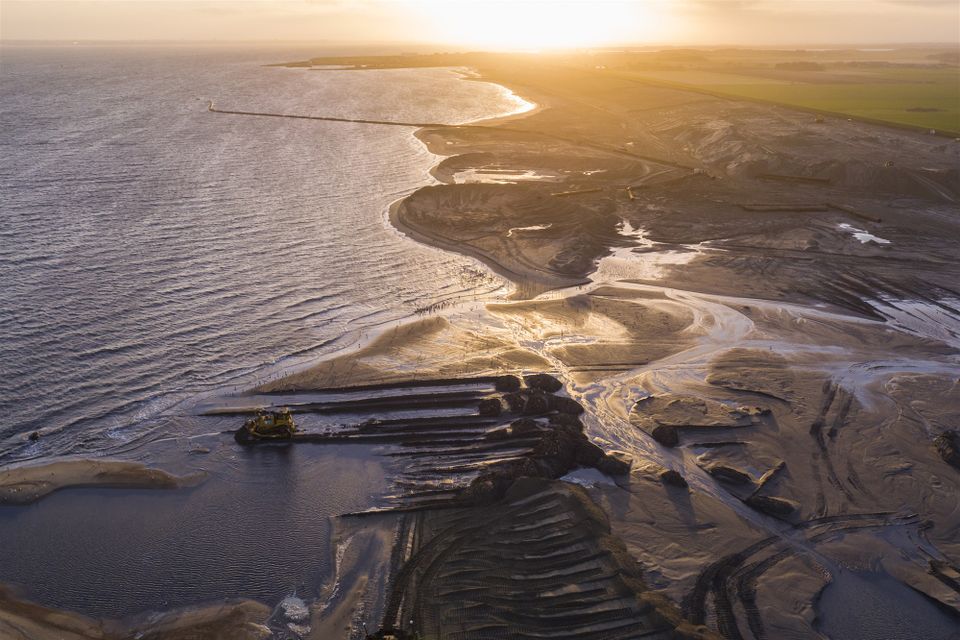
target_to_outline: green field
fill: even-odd
[[[907,68],[895,67],[874,69],[842,69],[803,74],[804,81],[797,81],[798,74],[786,72],[781,73],[771,69],[739,73],[706,69],[611,71],[617,75],[684,86],[711,93],[761,100],[857,117],[920,127],[960,135],[960,68]]]

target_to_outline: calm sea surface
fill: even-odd
[[[460,123],[516,111],[527,104],[497,85],[464,81],[452,70],[328,71],[263,67],[266,63],[306,57],[306,51],[71,46],[42,48],[4,47],[0,67],[0,387],[0,457],[18,459],[96,450],[151,426],[151,420],[185,399],[232,382],[254,382],[269,363],[294,364],[334,349],[360,329],[399,318],[440,299],[497,286],[474,262],[414,244],[383,224],[389,202],[432,180],[427,171],[437,161],[406,128],[208,114],[208,99],[225,109],[392,120]],[[35,445],[23,436],[37,429],[44,437]]]

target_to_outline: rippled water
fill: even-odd
[[[209,454],[195,456],[192,470],[205,469],[210,475],[199,487],[183,490],[68,489],[60,491],[29,507],[0,507],[0,583],[12,585],[33,601],[95,616],[120,617],[145,611],[160,611],[230,598],[252,598],[273,606],[292,592],[313,600],[333,575],[330,547],[336,516],[368,508],[371,497],[385,491],[384,473],[378,457],[362,446],[237,448],[232,442],[221,447],[210,437],[203,442],[214,450]]]
[[[829,632],[831,638],[847,640],[910,640],[922,638],[926,640],[956,640],[960,635],[956,627],[957,617],[928,597],[882,572],[844,570],[835,575],[819,599],[817,626]]]
[[[362,330],[402,318],[441,299],[484,293],[502,284],[475,262],[411,242],[390,228],[384,215],[389,204],[418,186],[433,183],[428,170],[438,162],[407,128],[214,114],[206,111],[207,99],[226,109],[371,119],[460,123],[513,112],[528,105],[499,86],[470,81],[449,70],[323,71],[264,67],[265,63],[306,58],[312,51],[110,47],[3,47],[0,103],[0,340],[0,462],[82,453],[133,459],[177,473],[205,472],[208,479],[196,488],[174,491],[66,489],[30,506],[0,508],[0,583],[17,585],[32,600],[93,615],[114,617],[232,597],[249,597],[274,605],[293,592],[312,600],[330,578],[333,516],[369,508],[386,489],[382,459],[365,446],[239,449],[231,437],[236,419],[194,416],[197,399],[294,368],[347,344]]]
[[[264,67],[266,63],[305,57],[309,52],[133,47],[7,47],[3,49],[0,115],[0,322],[0,452],[9,459],[99,450],[154,426],[151,419],[205,390],[256,380],[270,363],[294,364],[336,348],[353,331],[402,317],[439,299],[496,287],[498,283],[468,259],[419,246],[386,227],[383,214],[389,203],[418,186],[433,182],[427,171],[436,161],[406,128],[209,114],[207,99],[226,109],[414,121],[463,122],[515,111],[525,103],[497,85],[464,81],[450,70],[326,71]],[[34,445],[25,436],[36,429],[44,436]]]

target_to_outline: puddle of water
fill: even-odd
[[[641,227],[634,228],[630,222],[624,219],[621,222],[618,228],[619,235],[626,237],[634,238],[639,246],[653,247],[655,243],[646,238],[647,231]]]
[[[887,318],[889,324],[905,332],[922,337],[942,342],[960,349],[960,299],[944,298],[933,302],[918,300],[899,299],[889,296],[881,296],[879,300],[868,301],[878,312]]]
[[[842,223],[837,226],[842,230],[851,234],[862,244],[872,243],[880,245],[888,245],[892,243],[888,240],[880,237],[868,232],[868,231],[854,227],[847,223]]]
[[[588,488],[592,488],[598,485],[611,485],[615,486],[616,484],[612,479],[596,470],[591,468],[583,468],[575,470],[560,478],[560,480],[580,485]]]
[[[557,181],[561,178],[556,175],[541,173],[534,170],[519,171],[508,169],[471,168],[454,174],[455,182],[461,184],[476,183],[499,184],[511,184],[526,181]]]
[[[527,226],[525,227],[515,227],[508,230],[507,237],[511,237],[515,232],[530,231],[537,231],[549,229],[552,225],[552,223],[547,224]]]
[[[618,230],[619,234],[633,241],[633,245],[617,249],[610,255],[601,259],[596,270],[590,279],[594,282],[609,282],[621,280],[658,280],[664,278],[668,268],[689,263],[702,253],[702,245],[669,245],[675,248],[661,250],[657,248],[661,244],[648,240],[646,230],[640,227],[634,228],[628,220],[623,220]]]
[[[957,640],[960,636],[957,629],[958,619],[953,619],[925,597],[884,572],[845,570],[834,576],[833,581],[825,587],[818,604],[818,630],[834,640],[911,640],[921,638],[928,640]]]

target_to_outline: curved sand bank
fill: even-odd
[[[255,391],[263,393],[287,392],[399,383],[421,380],[447,380],[471,376],[498,375],[506,372],[541,371],[550,368],[550,363],[539,356],[517,345],[505,335],[492,332],[478,326],[471,326],[456,314],[449,316],[431,316],[388,328],[368,343],[330,358],[309,368],[258,387]]]
[[[102,620],[44,607],[18,598],[8,589],[0,587],[0,637],[16,640],[126,640],[132,638],[140,640],[176,640],[197,639],[264,640],[273,636],[265,624],[270,614],[270,608],[252,601],[240,600],[201,606],[116,620]]]
[[[568,200],[557,202],[550,196],[549,187],[503,189],[493,184],[461,184],[423,188],[390,207],[390,220],[401,231],[422,242],[480,259],[498,273],[517,285],[517,296],[529,297],[546,290],[584,283],[596,260],[607,253],[610,245],[616,243],[618,218],[604,212],[594,213]]]
[[[90,487],[144,489],[174,489],[193,486],[203,481],[205,474],[201,473],[179,476],[135,462],[115,460],[91,459],[69,459],[39,464],[17,465],[0,468],[0,505],[24,505],[37,501],[57,490],[74,487]]]

